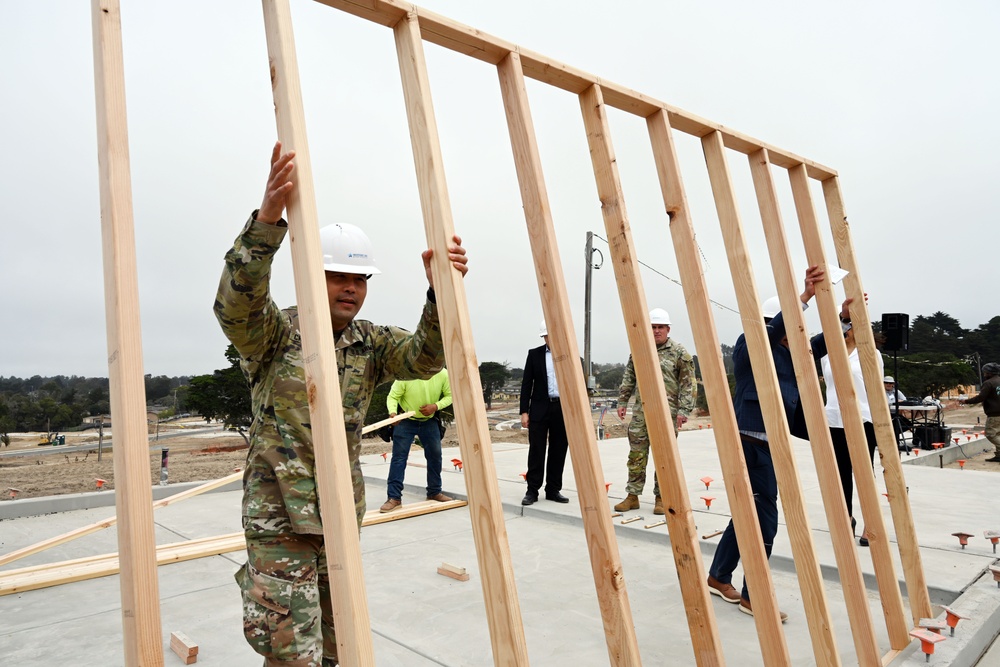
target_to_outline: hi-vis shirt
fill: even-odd
[[[277,225],[259,223],[252,215],[227,256],[213,310],[224,332],[242,356],[241,367],[250,384],[253,415],[247,464],[244,476],[243,516],[259,518],[289,518],[295,533],[323,534],[317,500],[313,444],[296,307],[280,311],[269,296],[270,264],[288,229],[283,221]],[[334,340],[358,524],[365,514],[365,489],[359,461],[363,423],[375,387],[393,379],[422,379],[434,375],[444,364],[443,346],[435,303],[427,300],[417,330],[412,334],[402,329],[355,320]]]

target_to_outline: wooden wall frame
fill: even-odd
[[[779,399],[726,160],[726,149],[748,155],[783,310],[789,312],[791,344],[811,430],[827,428],[817,385],[805,371],[812,359],[795,295],[795,282],[770,173],[771,165],[787,169],[810,263],[827,264],[809,191],[810,179],[821,181],[840,264],[851,272],[846,284],[875,421],[913,619],[931,614],[910,510],[880,381],[877,358],[837,176],[835,170],[399,0],[316,0],[335,9],[390,27],[395,37],[426,235],[434,254],[432,266],[467,481],[470,508],[495,664],[529,664],[487,425],[463,282],[446,258],[454,230],[423,50],[424,40],[497,66],[534,261],[560,385],[568,388],[565,403],[574,469],[611,665],[641,665],[618,549],[608,510],[585,389],[524,82],[529,77],[578,96],[641,393],[646,406],[654,464],[666,490],[667,522],[697,664],[722,665],[724,660],[685,486],[679,453],[646,313],[647,308],[605,110],[610,106],[646,120],[696,343],[737,533],[754,598],[760,646],[767,665],[790,663],[751,493],[672,135],[675,129],[702,140],[737,294],[764,406],[817,664],[839,665],[824,591]],[[126,665],[163,665],[145,440],[144,404],[118,0],[92,0],[112,414],[134,446],[115,449]],[[288,0],[262,0],[279,137],[287,150],[296,150],[295,189],[287,207],[317,462],[317,476],[333,589],[342,665],[374,665],[363,580],[349,575],[361,569],[342,412],[334,353],[319,251],[317,215]],[[823,434],[815,436],[813,446],[860,665],[880,663],[842,496],[835,482]],[[856,475],[893,653],[908,645],[903,604],[871,476]],[[853,386],[844,380],[848,363],[829,283],[816,292],[823,331],[834,341],[830,353],[842,397],[852,396]],[[855,406],[844,411],[855,472],[867,466],[860,414]]]

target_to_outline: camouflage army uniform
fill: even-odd
[[[619,407],[626,406],[631,396],[635,393],[635,404],[633,408],[633,416],[628,428],[629,445],[627,494],[641,495],[646,479],[646,471],[649,454],[649,441],[642,403],[637,386],[633,361],[630,355],[620,387],[618,402]],[[656,346],[671,414],[671,423],[675,425],[678,413],[688,418],[694,407],[694,360],[681,344],[668,339],[663,345]],[[658,480],[654,471],[654,495],[660,496]]]
[[[250,445],[244,477],[243,524],[248,547],[248,563],[235,575],[243,593],[245,634],[252,647],[270,663],[311,667],[336,664],[336,650],[325,553],[314,475],[314,455],[296,308],[279,310],[269,296],[270,263],[288,229],[284,222],[274,225],[259,223],[252,216],[229,252],[213,309],[226,335],[241,355],[241,366],[250,384],[254,418],[250,431]],[[361,432],[373,389],[392,378],[421,379],[431,376],[443,366],[443,345],[432,291],[415,333],[356,320],[334,339],[359,529],[365,512],[365,489],[359,460]]]

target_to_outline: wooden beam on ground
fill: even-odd
[[[782,311],[788,341],[797,372],[800,399],[810,436],[809,441],[812,451],[845,600],[858,664],[867,667],[878,667],[881,663],[869,602],[840,479],[819,381],[803,315],[798,301],[798,288],[802,278],[794,274],[767,150],[763,149],[748,157],[775,280],[781,293]],[[796,555],[796,571],[800,561]],[[787,503],[784,508],[788,517]]]
[[[648,315],[648,307],[639,272],[638,262],[622,191],[601,86],[593,85],[579,97],[599,197],[633,362],[642,400],[656,472],[658,476],[674,560],[680,585],[696,660],[699,665],[721,665],[724,660],[714,612],[706,585],[706,577],[669,406]]]
[[[182,632],[176,631],[171,633],[170,640],[170,645],[171,649],[181,660],[185,664],[192,664],[196,662],[199,649],[198,645],[196,644]]]
[[[837,302],[829,277],[816,287],[816,299],[841,410],[848,447],[877,580],[891,648],[900,650],[911,642],[900,589],[891,558],[886,529],[879,504],[879,497],[871,467],[862,420],[857,404],[847,351],[839,318],[841,304]],[[828,267],[805,167],[801,166],[788,170],[792,193],[809,264]],[[865,308],[863,297],[860,305],[854,304],[859,308]]]
[[[788,448],[788,424],[776,378],[773,359],[760,311],[757,292],[734,189],[725,156],[725,147],[720,133],[712,133],[702,138],[702,145],[746,338],[747,346],[765,423],[776,475],[778,471],[777,460],[788,460],[782,450]],[[779,616],[779,611],[768,564],[746,562],[747,548],[764,548],[760,532],[740,531],[740,523],[735,523],[740,552],[746,564],[747,583],[755,609],[754,617],[766,664],[773,664],[766,651],[774,651],[774,660],[780,660],[787,664],[789,659]],[[817,605],[826,606],[825,598],[814,598],[811,603],[814,611]],[[793,528],[789,521],[789,532],[799,534],[800,528]],[[783,502],[786,488],[779,484]],[[825,659],[824,653],[817,652],[817,660]],[[745,465],[745,459],[742,455],[739,461]],[[811,630],[815,621],[809,619]],[[737,502],[731,500],[730,505],[735,507]],[[730,475],[724,472],[724,479]]]
[[[525,637],[494,461],[464,286],[461,276],[448,259],[448,250],[455,233],[419,26],[416,15],[411,13],[395,25],[394,31],[421,205],[428,245],[433,250],[432,273],[453,397],[473,529],[489,626],[494,663],[504,665],[528,665]]]
[[[288,0],[263,0],[264,19],[278,135],[284,151],[296,151],[295,166],[290,178],[296,184],[287,199],[287,215],[302,344],[302,354],[309,404],[318,497],[331,582],[331,594],[340,664],[350,667],[374,665],[370,620],[366,598],[347,443],[322,257],[315,195],[290,10]]]
[[[786,168],[799,164],[806,164],[811,177],[821,180],[836,175],[834,170],[691,113],[514,44],[402,0],[317,0],[317,2],[382,25],[395,26],[403,16],[411,13],[417,16],[421,36],[426,41],[494,65],[498,64],[510,53],[519,53],[525,76],[577,95],[594,85],[600,85],[607,105],[644,118],[662,109],[668,112],[673,129],[698,137],[717,131],[722,132],[726,147],[748,155],[762,148],[768,149],[775,164]]]
[[[441,502],[431,500],[402,505],[400,508],[387,513],[381,513],[377,510],[373,510],[366,513],[361,526],[369,526],[423,515],[468,506],[468,501],[455,499],[449,501]]]
[[[0,556],[0,567],[30,555],[58,546],[116,524],[118,516],[113,516],[23,548]],[[228,476],[207,482],[198,486],[172,495],[155,502],[151,505],[154,510],[161,508],[222,487],[240,480],[243,476],[243,471],[238,471]],[[362,430],[362,434],[367,434],[383,427],[413,416],[415,412],[409,411],[366,426]]]
[[[111,412],[122,446],[114,448],[114,469],[118,487],[116,494],[116,512],[119,519],[118,540],[122,550],[121,602],[124,658],[126,667],[163,665],[163,653],[158,584],[154,556],[155,540],[152,516],[147,443],[145,394],[135,248],[120,11],[119,0],[91,0],[94,51],[97,129],[107,337]]]
[[[450,577],[459,581],[469,581],[469,573],[465,571],[465,567],[458,567],[457,565],[453,565],[449,563],[441,563],[441,567],[438,568],[438,573],[447,577]]]
[[[0,596],[115,574],[119,572],[118,553],[112,553],[86,557],[49,564],[38,565],[0,572]],[[232,533],[159,546],[155,549],[157,565],[161,565],[238,551],[245,550],[246,546],[243,532]],[[376,509],[366,513],[362,525],[366,526],[409,518],[466,506],[468,502],[461,500],[453,500],[445,502],[426,501],[405,506],[391,513],[381,514]]]
[[[607,510],[608,501],[592,418],[570,309],[565,277],[561,263],[523,73],[518,55],[512,52],[497,66],[541,301],[560,394],[560,399],[594,580],[603,621],[610,663],[624,667],[641,665],[641,660],[612,518]]]
[[[905,481],[887,400],[885,396],[880,352],[875,345],[868,308],[856,305],[864,303],[864,292],[838,178],[832,177],[822,182],[825,201],[839,264],[848,274],[844,281],[846,295],[855,298],[850,311],[874,425],[895,532],[903,570],[910,610],[914,625],[922,618],[932,616],[931,606]]]

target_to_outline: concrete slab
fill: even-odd
[[[361,540],[377,665],[479,665],[493,662],[469,513],[461,509],[367,527]],[[493,449],[528,648],[533,664],[550,666],[605,664],[607,653],[583,532],[571,463],[567,463],[563,493],[572,499],[568,505],[543,500],[522,509],[527,446],[505,443]],[[979,535],[997,521],[996,485],[1000,478],[990,473],[908,466],[904,467],[932,601],[956,606],[975,598],[984,610],[1000,604],[1000,588],[977,583],[994,559],[988,540],[972,540],[964,551],[949,533],[961,530]],[[0,653],[14,665],[122,664],[118,576],[0,597]],[[232,575],[246,557],[241,552],[161,567],[159,571],[164,644],[172,631],[181,630],[201,646],[198,663],[209,667],[258,663],[242,638],[239,594]],[[644,530],[653,520],[651,478],[641,499],[644,520],[616,528],[636,631],[645,664],[695,664],[665,526]],[[723,528],[729,521],[729,506],[711,430],[682,432],[679,442],[687,485],[700,535]],[[240,493],[233,491],[205,494],[158,510],[155,517],[158,544],[239,531]],[[851,636],[809,446],[796,441],[795,450],[815,544],[826,577],[828,601],[845,665],[854,662]],[[784,634],[795,665],[814,664],[786,530],[781,528],[771,561],[779,604],[791,617]],[[45,515],[0,520],[0,552],[7,552],[111,515],[108,508],[59,511],[57,499],[50,499]],[[713,598],[728,663],[744,665],[762,664],[754,621],[719,599]],[[4,569],[116,551],[113,528],[23,560]],[[625,495],[627,441],[603,440],[597,445],[605,480],[611,483],[609,506]],[[378,455],[363,459],[370,508],[384,500],[388,464]],[[407,475],[403,504],[424,499],[423,455],[415,451]],[[991,622],[958,627],[976,641],[964,654],[986,651],[1000,629]],[[870,559],[861,553],[881,650],[888,651]],[[445,450],[444,492],[464,497],[466,476],[448,464],[459,450]],[[442,561],[467,568],[471,581],[459,582],[435,573]],[[701,542],[707,568],[718,537]],[[716,496],[711,509],[703,509],[702,495]],[[708,493],[699,479],[707,475],[715,478]],[[888,503],[879,507],[891,527]],[[174,655],[167,650],[166,664],[174,664]],[[990,620],[993,612],[978,614]]]

